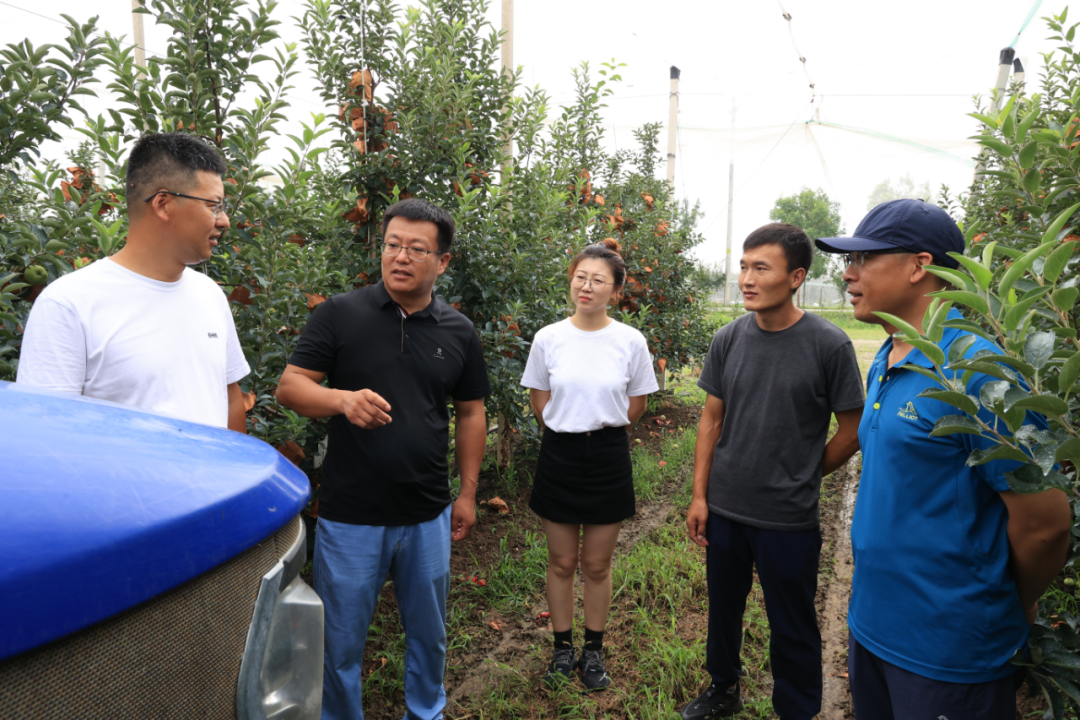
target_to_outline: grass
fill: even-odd
[[[618,557],[613,567],[613,606],[605,643],[608,669],[615,681],[609,692],[587,695],[576,684],[550,692],[539,681],[551,647],[547,630],[521,632],[512,648],[497,645],[509,636],[486,627],[493,618],[528,628],[538,609],[545,609],[546,538],[529,523],[507,523],[489,530],[502,532],[496,559],[482,564],[473,557],[466,575],[452,578],[448,607],[448,669],[458,686],[477,670],[484,674],[446,710],[447,719],[544,718],[622,718],[637,720],[671,720],[682,705],[696,697],[709,682],[704,667],[708,609],[704,550],[690,542],[685,531],[685,508],[689,505],[696,427],[681,427],[660,444],[631,450],[638,502],[665,501],[675,506],[661,522]],[[377,614],[370,629],[364,680],[365,709],[373,720],[400,716],[404,671],[404,638],[396,612]],[[775,719],[771,704],[772,681],[768,661],[769,632],[760,585],[754,583],[744,615],[743,688],[746,709],[738,718]],[[670,398],[681,404],[700,408],[706,396],[696,385],[697,373],[688,369],[669,375]],[[518,469],[507,472],[504,480],[515,484],[532,482],[526,473]],[[576,604],[578,634],[582,628],[580,590]],[[485,587],[470,580],[472,576],[486,580]]]

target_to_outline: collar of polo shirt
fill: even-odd
[[[430,317],[437,323],[440,321],[442,314],[441,306],[436,301],[436,296],[433,290],[431,301],[423,310],[407,315],[411,318],[419,318]],[[378,306],[384,308],[391,303],[400,309],[400,307],[389,294],[384,285],[383,281],[380,280],[373,288]]]

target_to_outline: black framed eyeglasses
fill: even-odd
[[[869,251],[855,251],[843,254],[843,258],[845,265],[849,266],[853,265],[860,267],[864,266],[867,260],[878,255],[882,255],[906,253],[912,252],[904,248],[892,248],[888,249]]]
[[[224,212],[228,215],[228,205],[226,200],[218,200],[208,199],[170,191],[159,191],[144,199],[144,202],[148,202],[158,195],[163,194],[190,199],[194,199],[213,204],[212,213],[215,218]]]
[[[420,248],[403,246],[396,243],[388,242],[384,242],[382,251],[385,256],[396,257],[404,250],[409,258],[415,262],[426,262],[428,255],[439,255],[444,254],[440,250],[433,251]]]

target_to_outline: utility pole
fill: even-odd
[[[146,65],[145,54],[145,42],[143,22],[143,14],[139,11],[143,6],[140,0],[132,0],[133,37],[135,48],[135,58],[136,66],[141,70],[137,73],[139,78],[144,78]]]
[[[736,101],[733,95],[732,100],[732,124],[730,144],[729,175],[728,210],[725,263],[724,306],[728,305],[730,301],[731,265],[733,214],[733,195],[735,131]]]
[[[1015,50],[1011,47],[1006,47],[1000,51],[997,77],[995,82],[994,91],[990,107],[990,114],[995,115],[999,111],[1007,89],[1008,79],[1013,67],[1015,56]],[[985,149],[979,156],[975,171],[975,180],[979,179],[985,169],[985,165],[982,161]]]
[[[669,206],[673,202],[675,165],[677,141],[678,105],[679,82],[681,71],[675,66],[671,66],[670,73],[669,116],[667,166],[667,180],[670,186],[668,202]]]
[[[991,106],[991,111],[996,112],[1000,109],[1007,87],[1009,76],[1012,70],[1015,56],[1015,50],[1010,47],[1000,50],[998,72],[995,84],[995,91]]]
[[[501,66],[503,74],[513,77],[515,72],[513,57],[513,37],[514,21],[513,16],[514,0],[501,0],[502,27]],[[499,410],[496,414],[496,461],[499,469],[508,468],[512,460],[511,427],[507,416]],[[508,188],[509,178],[513,165],[513,138],[509,124],[504,130],[504,162],[501,174],[501,184]],[[506,211],[508,215],[512,213],[512,199],[508,196]]]
[[[502,0],[502,26],[503,34],[501,50],[501,65],[503,72],[513,76],[515,70],[513,58],[514,0]],[[508,131],[505,138],[504,151],[508,158],[513,155],[513,137]],[[509,168],[509,160],[504,167],[504,174]]]

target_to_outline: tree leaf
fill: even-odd
[[[981,429],[974,419],[965,415],[951,415],[941,417],[935,422],[935,426],[930,435],[935,437],[961,433],[981,435]]]
[[[949,359],[950,363],[958,361],[962,359],[964,355],[976,340],[976,335],[966,334],[954,341],[949,348]]]
[[[915,397],[934,399],[956,407],[972,416],[978,415],[979,405],[977,399],[973,396],[967,395],[963,393],[953,391],[928,389],[921,392]]]
[[[1010,409],[1016,409],[1033,410],[1047,416],[1054,417],[1059,417],[1068,413],[1068,404],[1058,396],[1047,394],[1039,394],[1037,395],[1030,395],[1013,403]]]
[[[1022,462],[1030,462],[1030,458],[1025,453],[1005,445],[999,445],[989,450],[977,449],[971,453],[966,461],[966,466],[971,467],[997,460],[1006,459],[1016,460]]]
[[[979,313],[985,315],[989,315],[989,306],[987,300],[982,296],[974,292],[970,292],[962,290],[945,290],[936,292],[930,294],[931,297],[938,297],[967,306]]]
[[[1022,169],[1027,170],[1033,166],[1038,146],[1038,141],[1031,141],[1022,147],[1019,153],[1019,165]]]
[[[982,406],[1001,416],[1006,409],[1005,406],[1005,394],[1012,386],[1011,382],[1006,381],[987,382],[981,387],[979,396]]]
[[[945,354],[939,346],[928,340],[920,339],[907,339],[906,341],[921,352],[936,365],[939,367],[945,366],[946,362]]]
[[[1016,330],[1024,316],[1039,299],[1050,290],[1047,288],[1042,288],[1045,292],[1029,295],[1010,308],[1006,314],[1004,321],[1010,333]]]
[[[1036,258],[1040,257],[1053,241],[1042,244],[1024,254],[1021,258],[1014,260],[1012,264],[1006,271],[998,283],[997,293],[999,297],[1005,298],[1009,291],[1015,283],[1031,266],[1034,262]]]
[[[1065,242],[1048,256],[1044,265],[1043,272],[1044,279],[1051,284],[1056,283],[1068,261],[1072,256],[1075,249],[1075,244],[1071,242]]]
[[[924,367],[911,363],[906,363],[901,366],[899,366],[928,378],[933,381],[940,384],[942,380],[935,372]]]
[[[916,328],[900,317],[888,313],[880,312],[874,312],[874,314],[883,319],[905,335],[905,340],[916,339],[920,337],[920,333]]]
[[[1063,395],[1067,396],[1080,377],[1080,352],[1076,352],[1063,363],[1058,377],[1059,385],[1059,389]]]
[[[985,291],[989,288],[994,273],[988,267],[972,258],[956,253],[949,253],[950,257],[956,260],[971,273],[980,289]],[[988,249],[992,253],[992,247],[997,243],[992,243],[984,252],[984,258]]]
[[[1052,356],[1057,337],[1051,332],[1037,332],[1029,335],[1025,343],[1024,354],[1025,360],[1037,370],[1041,370]]]
[[[1006,143],[998,139],[991,136],[984,135],[975,137],[976,142],[996,152],[1004,158],[1012,158],[1012,148]]]
[[[1018,124],[1016,130],[1016,141],[1020,143],[1024,141],[1029,130],[1032,125],[1039,116],[1042,108],[1036,103],[1032,110],[1025,115]]]
[[[1025,173],[1022,180],[1022,183],[1026,191],[1033,196],[1037,195],[1041,187],[1042,174],[1037,168],[1032,168]]]
[[[991,342],[996,342],[996,338],[980,326],[966,319],[958,318],[946,320],[943,324],[943,327],[963,330],[978,336]]]
[[[929,272],[945,280],[957,288],[966,291],[974,293],[978,288],[977,284],[972,280],[971,276],[967,275],[956,270],[929,265],[924,268]]]
[[[1016,492],[1026,494],[1041,492],[1055,488],[1066,489],[1068,485],[1068,479],[1058,471],[1053,470],[1048,474],[1044,474],[1038,466],[1029,463],[1016,470],[1005,473],[1005,477],[1011,489]]]
[[[1042,240],[1042,245],[1056,241],[1058,235],[1076,210],[1080,207],[1080,202],[1063,211],[1054,220],[1044,234]]]
[[[1073,438],[1063,443],[1056,449],[1055,456],[1055,461],[1058,462],[1068,460],[1076,464],[1080,461],[1080,439]]]
[[[1076,287],[1068,287],[1066,288],[1059,288],[1052,293],[1050,299],[1055,308],[1064,312],[1070,312],[1080,297],[1080,290]]]

